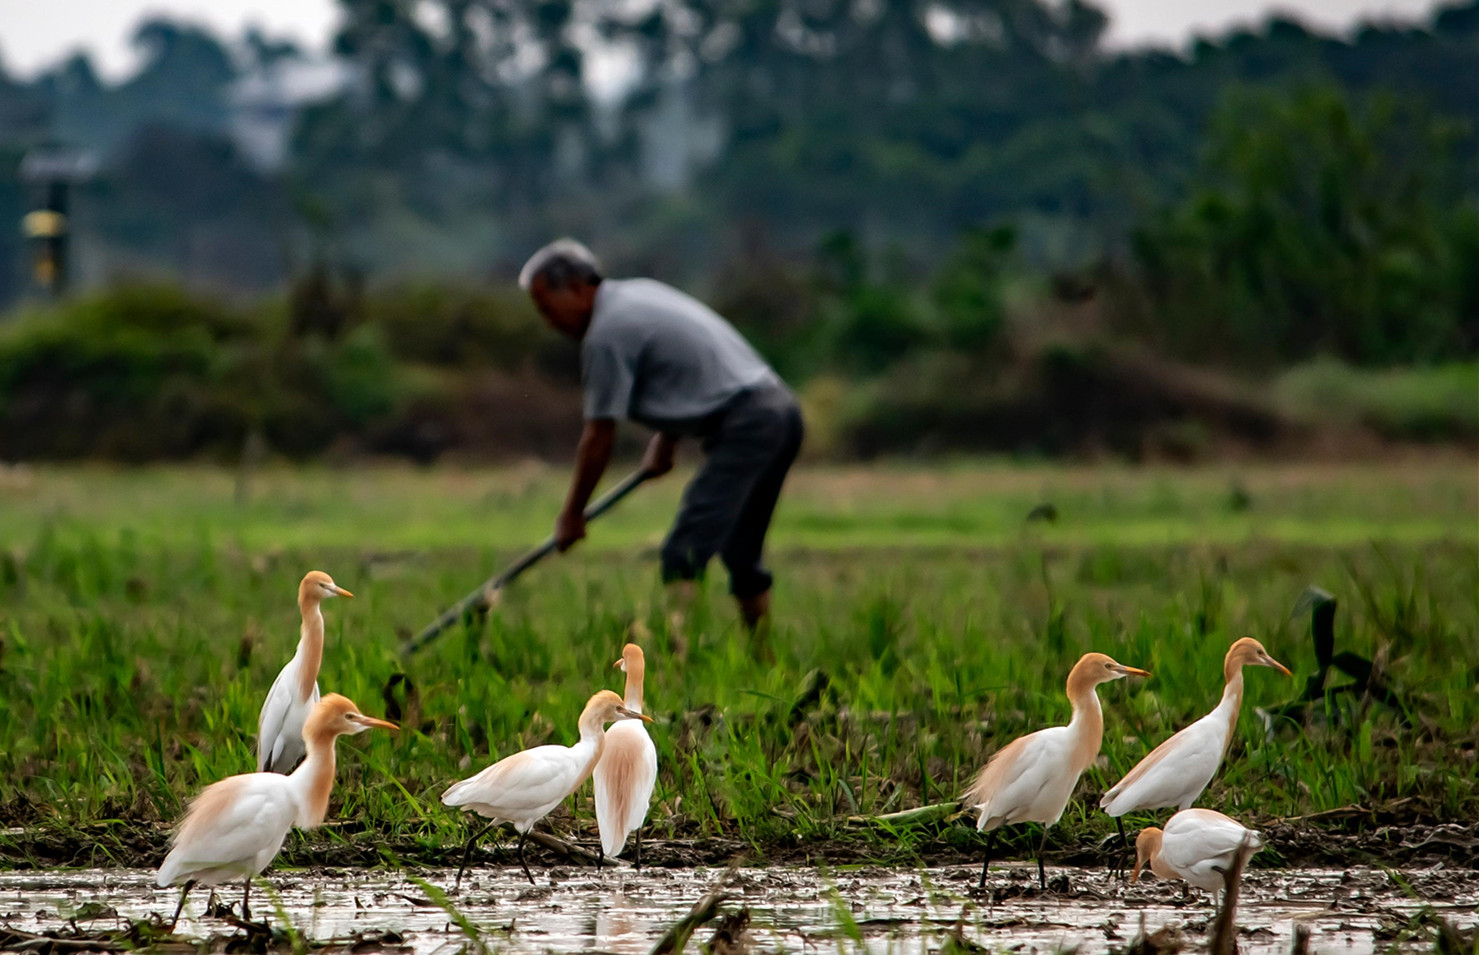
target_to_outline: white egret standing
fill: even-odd
[[[1264,665],[1289,676],[1290,670],[1271,657],[1256,639],[1245,637],[1234,642],[1224,658],[1225,688],[1220,702],[1214,710],[1161,743],[1103,796],[1099,805],[1115,820],[1123,848],[1126,844],[1121,817],[1128,812],[1174,807],[1185,811],[1197,800],[1213,778],[1230,744],[1236,727],[1244,690],[1243,667]]]
[[[306,754],[302,733],[305,721],[320,697],[317,680],[321,664],[324,639],[324,621],[320,607],[322,600],[337,596],[352,597],[352,593],[335,584],[327,573],[311,570],[301,581],[298,596],[301,617],[300,640],[295,654],[280,672],[271,687],[259,716],[258,771],[288,773]]]
[[[157,886],[185,883],[174,917],[177,921],[190,890],[197,884],[213,885],[238,879],[246,881],[241,917],[250,919],[248,903],[251,877],[261,873],[277,855],[288,832],[294,826],[308,830],[321,824],[326,814],[335,774],[335,742],[339,736],[359,733],[374,727],[396,730],[396,724],[363,715],[349,699],[332,693],[320,699],[302,729],[308,757],[290,776],[264,771],[233,776],[210,785],[191,802],[172,839],[172,847],[157,873]]]
[[[604,748],[594,771],[595,807],[603,854],[618,857],[629,835],[635,831],[635,866],[641,868],[641,828],[645,821],[657,775],[657,755],[653,741],[641,721],[623,720],[606,730]],[[643,712],[645,661],[643,652],[637,644],[627,643],[615,665],[626,673],[624,704],[629,711],[639,714]]]
[[[1264,845],[1259,832],[1248,829],[1224,814],[1210,810],[1193,808],[1176,812],[1163,829],[1149,827],[1142,830],[1136,839],[1136,859],[1131,881],[1137,883],[1142,867],[1146,865],[1158,876],[1165,879],[1183,879],[1191,885],[1214,892],[1226,886],[1225,875],[1232,870],[1241,852],[1245,860]]]
[[[525,837],[539,819],[543,818],[590,777],[604,748],[604,724],[617,720],[634,719],[651,722],[651,718],[626,708],[620,697],[610,690],[600,690],[590,698],[579,717],[579,739],[573,746],[542,745],[507,756],[474,776],[451,785],[442,796],[444,805],[462,807],[491,820],[468,840],[453,889],[458,888],[472,848],[478,838],[498,823],[511,822],[519,835],[518,860],[531,885],[535,884],[524,858]]]
[[[1121,665],[1103,653],[1090,652],[1081,657],[1069,674],[1065,690],[1072,706],[1072,719],[1067,725],[1047,728],[1016,739],[994,754],[961,799],[979,810],[978,831],[992,831],[978,884],[983,889],[999,826],[1025,822],[1040,822],[1044,829],[1037,856],[1041,888],[1046,886],[1043,855],[1048,829],[1059,820],[1084,769],[1096,758],[1102,742],[1103,718],[1095,687],[1129,675],[1150,676],[1146,671]]]

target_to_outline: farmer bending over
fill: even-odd
[[[580,341],[585,420],[568,497],[557,520],[554,537],[561,552],[586,536],[583,512],[611,457],[617,420],[634,420],[654,430],[642,467],[655,476],[672,470],[676,442],[685,437],[698,439],[707,459],[684,493],[678,515],[661,549],[662,576],[682,606],[692,603],[696,585],[712,555],[718,553],[729,571],[732,591],[746,625],[754,630],[768,613],[772,576],[762,564],[763,543],[781,488],[802,441],[803,423],[795,398],[778,376],[730,324],[701,302],[674,288],[652,279],[606,279],[593,253],[576,241],[561,238],[536,252],[521,270],[519,281],[551,328]]]

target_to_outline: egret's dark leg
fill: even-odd
[[[473,834],[466,844],[454,884],[454,893],[460,890],[460,882],[467,867],[471,851],[477,841],[497,823],[489,822]]]
[[[598,847],[597,864],[598,873],[603,868],[604,858],[604,846]]]
[[[250,877],[244,881],[244,890],[242,906],[242,921],[251,921],[249,902],[249,898],[251,882]]]
[[[535,885],[535,881],[532,876],[526,862],[524,854],[524,849],[527,833],[521,833],[517,851],[519,862],[530,884]]]
[[[634,870],[640,870],[641,864],[642,827],[639,826],[635,835],[635,843]]]
[[[1120,839],[1120,853],[1118,873],[1122,877],[1126,867],[1125,860],[1127,856],[1128,844],[1126,836],[1123,827],[1121,817],[1116,816],[1115,819],[1117,829]]]
[[[1044,825],[1042,837],[1039,844],[1037,858],[1040,882],[1040,888],[1045,890],[1046,884],[1044,861],[1043,856],[1048,835],[1048,827]]]
[[[197,884],[195,880],[187,880],[185,884],[175,911],[170,924],[169,931],[173,933],[183,909],[187,896],[193,887]]]
[[[998,832],[998,830],[992,830],[989,836],[977,889],[985,889],[988,867],[994,853]]]

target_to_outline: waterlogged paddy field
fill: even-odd
[[[1034,870],[1000,868],[1001,899],[974,894],[975,866],[922,869],[869,868],[828,871],[787,867],[725,871],[701,868],[625,872],[561,869],[556,882],[529,887],[516,869],[485,870],[449,899],[426,887],[451,886],[451,870],[423,871],[420,884],[397,873],[348,869],[268,879],[279,923],[339,951],[388,951],[419,955],[487,950],[520,953],[589,951],[645,955],[670,926],[712,888],[725,886],[721,914],[748,913],[740,946],[726,951],[843,951],[890,953],[996,951],[1041,952],[1122,950],[1139,934],[1172,928],[1187,948],[1204,946],[1216,911],[1206,897],[1185,897],[1165,883],[1128,884],[1074,870],[1053,870],[1052,879],[1071,877],[1077,884],[1067,890],[1037,893]],[[1313,951],[1359,953],[1421,949],[1433,915],[1460,929],[1473,925],[1479,885],[1443,870],[1418,870],[1401,877],[1385,873],[1302,869],[1253,873],[1245,880],[1239,922],[1242,955],[1287,954],[1296,924],[1309,930]],[[61,928],[81,912],[78,927],[103,932],[130,920],[173,911],[176,893],[154,888],[150,871],[91,871],[0,874],[0,915],[24,932]],[[178,931],[184,936],[218,939],[227,926],[207,913],[205,895],[187,906]],[[690,951],[711,940],[716,928],[697,931]]]
[[[544,850],[530,853],[541,864],[563,865],[573,887],[550,896],[588,922],[614,878],[658,917],[677,918],[713,875],[697,865],[772,865],[827,896],[814,866],[888,865],[869,878],[896,887],[923,866],[962,866],[979,857],[973,821],[948,812],[875,824],[866,818],[952,800],[988,754],[1017,734],[1068,718],[1061,683],[1075,658],[1089,648],[1154,671],[1150,679],[1101,688],[1107,723],[1100,762],[1053,833],[1048,861],[1103,892],[1108,818],[1092,810],[1101,791],[1166,735],[1214,706],[1231,640],[1252,635],[1296,672],[1250,671],[1243,717],[1227,763],[1201,802],[1265,829],[1270,846],[1256,860],[1257,905],[1326,905],[1347,889],[1311,874],[1319,889],[1286,888],[1290,866],[1334,866],[1379,881],[1391,923],[1442,893],[1413,895],[1372,867],[1431,872],[1452,889],[1458,924],[1473,924],[1473,860],[1479,856],[1479,482],[1475,462],[1461,458],[1399,462],[1383,469],[1278,465],[1194,470],[987,467],[808,469],[796,476],[772,534],[777,624],[767,647],[753,646],[734,623],[721,576],[682,633],[671,630],[655,583],[654,554],[681,489],[681,479],[645,487],[593,528],[577,553],[541,564],[475,629],[456,631],[408,662],[397,645],[463,593],[548,533],[565,472],[538,466],[483,470],[267,470],[237,488],[234,474],[208,469],[62,470],[0,472],[0,864],[61,891],[76,877],[125,886],[120,910],[156,902],[125,869],[156,865],[184,798],[214,779],[252,768],[256,711],[297,638],[297,579],[309,568],[325,569],[358,596],[330,604],[322,685],[406,727],[397,738],[372,734],[342,742],[333,825],[288,843],[277,878],[284,891],[320,892],[319,879],[286,874],[292,866],[452,865],[467,834],[463,820],[439,805],[441,790],[517,748],[572,740],[575,717],[590,691],[620,682],[609,666],[630,637],[648,648],[648,698],[661,768],[649,832],[655,883],[585,871]],[[1338,600],[1335,649],[1371,661],[1391,705],[1346,692],[1293,711],[1270,727],[1258,713],[1288,704],[1316,671],[1307,614],[1290,615],[1311,583]],[[1123,899],[1029,899],[1035,908],[981,907],[966,920],[1022,920],[1021,942],[1055,948],[1052,910],[1092,951],[1117,944],[1097,926],[1119,912],[1116,931],[1128,939],[1139,898],[1152,912],[1175,892],[1135,888]],[[788,916],[784,887],[755,903],[755,923],[847,927],[828,907]],[[578,794],[549,821],[553,832],[595,846],[589,791]],[[937,921],[961,910],[877,917],[909,920],[899,937],[938,948]],[[526,888],[491,875],[489,921],[518,914],[502,910]],[[534,933],[496,946],[576,948]],[[1351,921],[1363,946],[1397,931]],[[1003,865],[1025,857],[1031,834],[1020,833]],[[527,931],[554,909],[518,908]],[[506,862],[490,842],[482,863]]]

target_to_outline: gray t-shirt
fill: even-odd
[[[698,300],[666,284],[651,279],[605,280],[597,289],[591,321],[582,344],[582,372],[585,416],[587,420],[609,418],[634,420],[658,430],[687,434],[695,434],[703,419],[724,407],[735,395],[762,382],[778,380],[768,365],[727,321]]]

